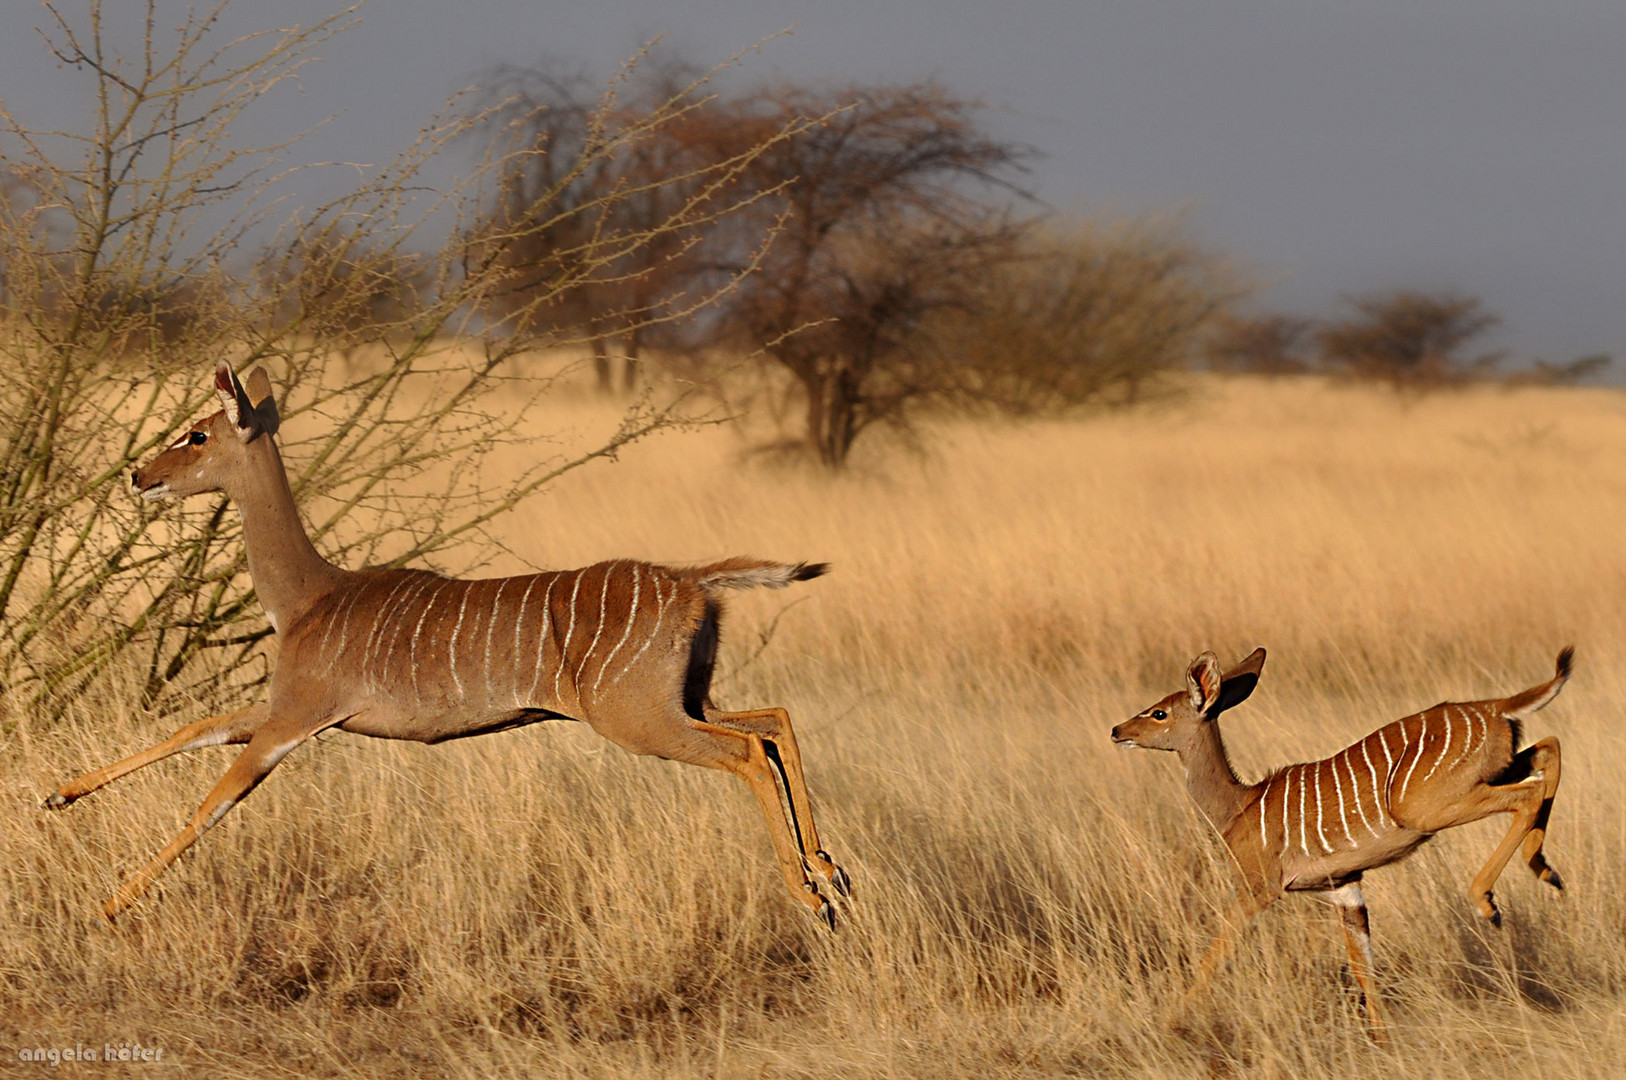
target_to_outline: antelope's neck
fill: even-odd
[[[323,559],[311,543],[298,513],[279,452],[270,436],[262,436],[248,446],[251,466],[230,495],[242,517],[249,570],[259,599],[276,630],[287,628],[336,585],[344,572]]]
[[[1227,827],[1248,804],[1255,792],[1255,786],[1243,784],[1234,773],[1226,754],[1217,721],[1203,723],[1199,736],[1180,756],[1187,773],[1187,785],[1190,796],[1214,827],[1223,833]]]

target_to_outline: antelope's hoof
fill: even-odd
[[[59,792],[54,792],[43,801],[43,808],[50,810],[60,810],[72,804],[76,797],[71,797],[65,796]]]
[[[815,917],[831,931],[836,930],[837,918],[834,904],[820,892],[819,888],[812,880],[804,882],[803,887],[808,895],[809,907]]]
[[[1557,871],[1549,867],[1545,871],[1540,879],[1551,886],[1557,893],[1562,894],[1564,890],[1564,885],[1561,877]]]
[[[831,883],[841,897],[849,900],[852,896],[852,888],[850,878],[844,868],[834,863],[825,852],[821,851],[817,855],[831,865],[832,871],[830,877]]]

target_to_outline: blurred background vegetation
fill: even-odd
[[[174,18],[149,1],[140,49],[113,49],[101,0],[45,7],[44,41],[95,105],[79,129],[40,132],[16,115],[0,116],[0,695],[9,707],[55,710],[116,662],[140,664],[146,705],[167,708],[180,696],[230,697],[267,674],[260,644],[271,631],[253,604],[234,516],[219,502],[159,515],[129,499],[124,477],[208,401],[205,373],[218,358],[268,367],[285,402],[287,455],[318,546],[336,561],[481,565],[500,547],[485,526],[569,469],[662,428],[758,411],[779,421],[780,449],[840,472],[862,441],[890,436],[922,447],[923,421],[944,415],[1054,416],[1123,406],[1175,391],[1177,374],[1195,367],[1273,374],[1330,373],[1419,393],[1486,379],[1569,381],[1596,373],[1609,359],[1514,363],[1477,345],[1498,318],[1472,297],[1411,292],[1351,299],[1349,317],[1328,323],[1248,309],[1248,277],[1189,236],[1180,218],[1079,220],[1047,211],[1023,190],[1024,166],[1040,151],[989,136],[983,106],[934,84],[822,87],[753,82],[648,51],[606,81],[556,63],[496,68],[424,126],[420,140],[321,206],[300,200],[302,170],[281,165],[292,142],[245,146],[236,127],[357,18],[352,8],[307,28],[217,41],[217,7]],[[566,453],[528,438],[527,409],[581,363],[601,393],[625,401],[623,421],[594,445]],[[532,467],[494,488],[478,464],[491,453],[522,453]],[[433,186],[429,164],[462,161],[456,182]]]

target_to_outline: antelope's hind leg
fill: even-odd
[[[1501,926],[1501,915],[1493,896],[1493,886],[1514,853],[1523,845],[1525,858],[1537,878],[1561,890],[1561,878],[1546,862],[1543,851],[1546,827],[1561,771],[1557,740],[1546,737],[1516,755],[1512,764],[1498,779],[1511,782],[1481,785],[1466,803],[1468,810],[1450,824],[1467,823],[1499,812],[1513,814],[1512,826],[1471,883],[1470,894],[1480,914],[1494,926]]]
[[[184,726],[167,739],[135,755],[87,773],[63,785],[44,800],[44,807],[54,810],[65,808],[78,799],[134,771],[175,754],[211,746],[246,743],[268,717],[268,706],[263,702],[239,711],[206,718]]]
[[[791,827],[806,865],[825,879],[841,898],[850,898],[852,894],[850,878],[844,869],[835,863],[820,844],[797,741],[787,711],[779,707],[738,712],[725,712],[707,709],[707,722],[733,733],[743,731],[758,738],[784,789],[789,811]]]
[[[1562,878],[1545,860],[1543,849],[1548,822],[1561,775],[1561,758],[1559,741],[1555,738],[1546,736],[1515,756],[1515,761],[1528,761],[1529,775],[1540,777],[1542,800],[1533,825],[1523,840],[1523,854],[1528,865],[1537,878],[1561,892],[1563,888]]]
[[[834,929],[836,921],[835,909],[808,872],[807,863],[787,815],[788,795],[782,794],[777,768],[768,754],[762,735],[685,718],[690,729],[703,739],[678,759],[691,763],[725,770],[743,779],[756,797],[767,825],[784,881],[792,894],[829,928]]]

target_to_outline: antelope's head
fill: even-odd
[[[223,408],[193,425],[154,459],[130,474],[133,492],[149,501],[225,490],[231,478],[246,467],[250,445],[261,436],[271,437],[279,426],[279,417],[268,376],[257,366],[249,376],[246,389],[224,361],[215,370],[214,386]]]
[[[1167,696],[1112,730],[1113,741],[1121,746],[1182,752],[1191,746],[1206,724],[1213,722],[1222,712],[1244,701],[1257,685],[1266,652],[1260,647],[1230,671],[1221,674],[1215,653],[1206,651],[1191,662],[1186,675],[1187,687]]]

